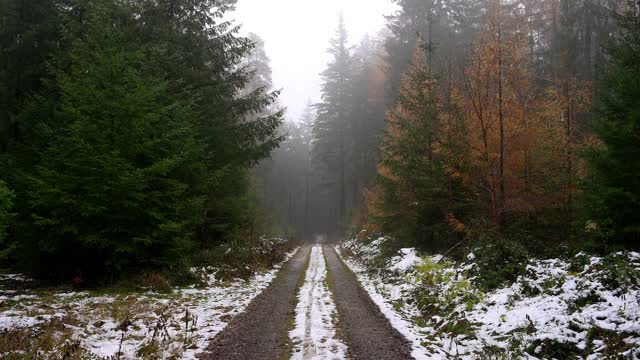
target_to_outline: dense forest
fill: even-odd
[[[276,211],[309,235],[319,230],[309,223],[309,217],[332,237],[341,238],[346,232],[364,237],[391,233],[396,247],[411,246],[438,252],[453,251],[459,246],[496,245],[499,257],[528,253],[541,256],[583,249],[600,252],[640,246],[638,199],[640,188],[635,176],[640,168],[636,156],[640,150],[638,117],[639,25],[639,2],[586,0],[582,1],[549,0],[501,1],[428,0],[424,1],[396,1],[399,11],[387,17],[387,29],[374,38],[367,37],[357,46],[350,46],[344,23],[339,26],[329,49],[332,60],[323,74],[322,101],[310,107],[306,118],[294,125],[297,135],[286,140],[288,152],[274,155],[277,164],[297,164],[287,172],[287,181],[294,182],[273,203],[288,205]],[[304,193],[292,203],[287,198]]]
[[[0,9],[0,261],[3,266],[47,277],[112,280],[128,273],[151,269],[183,270],[195,263],[215,263],[231,252],[252,259],[259,241],[269,234],[307,239],[390,234],[396,246],[414,246],[427,251],[449,252],[471,243],[493,247],[504,257],[582,249],[601,252],[640,246],[640,2],[622,0],[481,0],[395,0],[399,10],[387,17],[387,29],[352,44],[342,17],[329,48],[330,61],[322,75],[321,101],[309,103],[302,118],[285,122],[285,110],[279,105],[264,44],[258,35],[239,36],[239,28],[225,17],[236,1],[220,0],[2,0]]]
[[[278,130],[283,120],[283,112],[272,108],[278,95],[259,82],[258,70],[249,66],[255,46],[251,39],[237,35],[238,29],[222,18],[233,5],[226,1],[56,1],[36,1],[4,1],[0,7],[2,55],[0,59],[0,145],[2,234],[0,238],[2,263],[36,274],[76,279],[115,278],[124,273],[144,269],[184,269],[197,257],[214,259],[220,245],[233,244],[239,249],[258,238],[258,208],[252,187],[251,167],[277,147],[282,138]]]

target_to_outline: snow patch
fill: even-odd
[[[336,326],[337,310],[327,283],[327,272],[322,247],[317,245],[311,249],[309,264],[305,277],[305,281],[299,291],[298,298],[298,303],[296,307],[295,327],[289,334],[291,340],[294,345],[292,356],[293,360],[305,360],[346,359],[347,347],[336,335]]]
[[[440,255],[421,258],[411,249],[402,249],[400,254],[390,259],[385,268],[372,268],[370,260],[379,250],[350,241],[341,247],[356,257],[342,255],[340,247],[336,249],[345,262],[357,276],[366,291],[395,328],[412,343],[412,356],[417,359],[472,359],[489,357],[484,351],[490,347],[519,358],[534,359],[543,358],[541,345],[531,354],[525,353],[526,346],[544,340],[574,345],[578,349],[585,350],[588,345],[588,332],[595,328],[608,330],[625,337],[620,355],[624,358],[640,358],[640,284],[634,283],[612,289],[607,287],[604,282],[610,276],[604,267],[605,259],[600,257],[586,257],[584,268],[577,273],[569,271],[570,263],[562,259],[531,260],[526,273],[510,286],[484,293],[473,286],[473,278],[469,277],[469,270],[474,268],[475,255],[470,254],[465,263],[443,261]],[[424,264],[430,269],[436,263],[443,280],[438,284],[430,284],[438,306],[452,305],[454,309],[443,316],[431,315],[427,317],[418,308],[416,295],[425,291],[416,268]],[[457,287],[470,287],[470,294],[477,294],[475,302],[470,303],[462,297],[450,299],[441,295]],[[455,335],[443,330],[443,324],[453,324],[461,320],[467,322],[473,336],[462,334]],[[640,279],[640,254],[632,252],[615,254],[635,268],[636,279]],[[598,339],[594,339],[591,353],[587,360],[605,357],[606,344]]]
[[[30,294],[19,294],[4,290],[0,300],[10,302],[0,313],[0,331],[27,329],[42,325],[56,318],[62,321],[72,320],[70,324],[65,323],[65,327],[74,331],[73,338],[79,341],[82,347],[97,356],[105,358],[114,357],[120,352],[120,359],[140,359],[137,353],[140,348],[154,339],[154,330],[158,329],[167,335],[155,339],[159,344],[162,358],[196,359],[197,355],[205,349],[211,339],[223,329],[233,317],[244,311],[250,302],[272,282],[281,266],[275,266],[273,270],[253,276],[249,281],[239,280],[223,282],[211,276],[205,287],[175,288],[172,294],[159,294],[151,292],[113,296],[93,296],[86,292],[34,292]],[[18,275],[3,276],[13,281],[27,279]],[[288,261],[299,249],[295,249],[286,256],[284,262]]]
[[[403,272],[407,271],[410,268],[414,267],[421,262],[421,259],[418,257],[416,249],[412,248],[404,248],[399,251],[401,255],[392,258],[391,263],[392,263],[391,270]]]

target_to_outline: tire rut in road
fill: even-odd
[[[205,352],[199,356],[200,359],[209,360],[276,360],[286,358],[290,350],[288,332],[295,312],[296,292],[301,277],[305,270],[305,265],[310,253],[310,247],[306,246],[298,251],[285,265],[270,285],[250,303],[245,312],[236,316],[211,342]]]
[[[324,246],[324,255],[330,275],[330,286],[333,290],[339,318],[340,326],[344,333],[351,358],[367,360],[373,359],[392,360],[411,359],[411,350],[408,341],[395,329],[391,325],[361,286],[355,276],[338,257],[334,249],[329,246]]]

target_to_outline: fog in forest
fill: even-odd
[[[283,89],[279,102],[288,108],[287,117],[295,121],[302,115],[307,101],[317,102],[320,98],[321,73],[330,59],[327,49],[337,27],[340,14],[344,17],[350,44],[355,45],[367,34],[375,36],[385,28],[385,15],[390,15],[399,7],[390,0],[330,0],[319,2],[291,0],[263,1],[259,0],[239,0],[235,11],[229,13],[228,17],[242,26],[241,34],[256,33],[264,40],[266,54],[269,58],[273,75],[273,87]],[[290,48],[295,43],[295,52]]]
[[[330,359],[640,358],[640,0],[0,0],[0,359]]]
[[[436,248],[459,237],[455,231],[480,218],[470,214],[479,210],[498,227],[505,227],[507,220],[535,210],[543,218],[564,220],[555,224],[561,228],[576,217],[577,184],[584,165],[578,157],[579,148],[591,137],[592,106],[600,99],[592,87],[606,56],[604,48],[616,26],[612,14],[625,8],[624,2],[585,1],[581,4],[540,0],[528,1],[336,1],[313,4],[290,1],[263,2],[240,0],[234,13],[244,32],[256,40],[255,69],[263,69],[269,87],[282,90],[276,106],[287,108],[282,134],[288,134],[284,143],[256,168],[258,188],[267,209],[284,228],[309,240],[320,234],[339,239],[347,231],[369,227]],[[472,192],[476,194],[480,207],[469,206]],[[550,171],[555,175],[542,182],[539,177]],[[552,189],[540,194],[533,190],[548,186]]]

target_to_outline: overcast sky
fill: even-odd
[[[267,53],[270,58],[273,71],[273,79],[275,87],[284,89],[279,101],[289,109],[288,115],[289,119],[298,119],[308,99],[317,102],[319,98],[320,73],[324,70],[328,57],[326,53],[330,39],[334,36],[340,12],[343,12],[352,44],[357,44],[365,34],[375,35],[385,24],[384,15],[392,13],[395,7],[390,0],[238,0],[237,10],[229,16],[242,25],[244,34],[252,31],[264,39]]]

